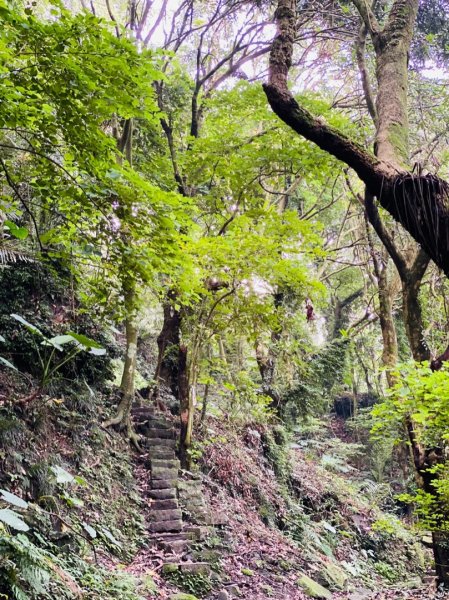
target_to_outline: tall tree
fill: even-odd
[[[412,236],[441,269],[449,276],[449,184],[437,176],[409,173],[407,167],[409,158],[408,143],[409,134],[408,119],[408,61],[418,7],[418,0],[394,0],[382,27],[369,4],[361,0],[353,0],[373,43],[376,59],[377,98],[375,108],[376,118],[375,155],[371,155],[357,143],[315,117],[296,101],[288,86],[288,75],[292,64],[296,29],[296,2],[292,0],[279,0],[276,13],[277,33],[271,48],[268,83],[263,86],[269,102],[276,114],[294,130],[353,168],[367,187],[368,203],[374,197]],[[433,545],[438,577],[441,582],[449,585],[449,556],[444,535],[434,532]],[[425,450],[421,449],[410,416],[407,423],[416,469],[421,475],[426,471]],[[426,258],[422,257],[412,266],[414,285],[419,284],[423,273],[422,266]],[[407,306],[407,310],[413,310],[417,306]],[[406,279],[410,271],[407,265]],[[367,207],[372,210],[372,204]]]

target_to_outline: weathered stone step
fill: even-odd
[[[161,532],[177,532],[182,530],[182,525],[183,525],[181,520],[177,520],[173,521],[161,521],[153,522],[149,523],[149,530],[154,533]]]
[[[148,496],[152,499],[158,500],[173,499],[177,497],[177,492],[176,488],[172,487],[173,488],[157,489],[153,489],[148,492]]]
[[[190,548],[192,544],[192,540],[188,539],[183,539],[179,540],[175,540],[167,542],[161,540],[158,545],[163,550],[167,552],[171,552],[176,555],[178,555]]]
[[[136,420],[145,419],[156,416],[156,412],[154,407],[147,406],[143,406],[141,407],[135,407],[131,409],[131,413],[132,417]]]
[[[180,509],[171,509],[167,510],[152,510],[149,515],[149,519],[154,522],[161,521],[174,521],[182,519],[182,513]]]
[[[155,460],[153,459],[160,460],[158,459],[165,460],[174,460],[176,457],[174,448],[167,447],[161,446],[153,446],[151,445],[149,449],[149,456],[150,460]]]
[[[150,506],[152,510],[165,510],[178,509],[179,507],[178,502],[176,498],[171,498],[173,499],[151,500]]]
[[[146,426],[147,429],[154,429],[173,430],[174,426],[170,421],[163,420],[156,415],[150,415],[146,418],[137,420],[136,425],[140,426],[143,430]]]
[[[152,490],[162,490],[176,488],[177,480],[178,479],[152,479],[151,484]]]
[[[155,467],[160,468],[171,469],[175,469],[179,470],[180,466],[180,462],[177,458],[169,459],[154,458],[150,457],[151,462],[151,466],[153,470]]]
[[[180,540],[185,540],[192,541],[191,535],[182,530],[182,531],[174,533],[166,532],[168,533],[160,533],[152,540],[158,543],[162,542],[169,543]]]
[[[166,439],[166,438],[170,439],[174,439],[177,435],[174,429],[172,428],[167,429],[163,428],[150,428],[146,430],[146,436],[150,439]]]
[[[198,541],[202,541],[206,539],[211,533],[212,529],[210,526],[203,526],[199,525],[197,526],[190,526],[184,527],[183,532],[191,536],[191,539]]]
[[[152,481],[155,480],[173,480],[177,479],[179,470],[178,468],[169,468],[154,466],[152,464],[151,473],[151,477]]]
[[[146,441],[146,445],[153,448],[159,447],[163,447],[176,448],[176,440],[171,438],[148,438]]]

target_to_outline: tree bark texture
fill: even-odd
[[[179,359],[182,316],[180,310],[175,309],[172,302],[173,298],[168,298],[166,303],[163,308],[163,325],[160,333],[157,339],[158,349],[158,358],[155,375],[155,379],[157,387],[166,386],[176,398],[179,398],[179,377],[180,367],[178,363]]]
[[[187,349],[184,345],[179,348],[178,364],[179,368],[178,377],[178,384],[180,407],[180,421],[181,425],[180,432],[179,458],[183,469],[189,470],[191,461],[190,456],[188,451],[191,444],[191,423],[192,413],[190,405],[189,380],[187,358]]]

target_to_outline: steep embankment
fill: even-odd
[[[28,502],[27,506],[4,494],[2,510],[12,510],[15,518],[0,530],[0,591],[9,598],[38,600],[42,598],[110,600],[134,600],[155,598],[278,599],[304,600],[309,597],[360,600],[375,598],[425,598],[430,591],[423,588],[423,547],[394,516],[382,512],[376,505],[383,502],[380,490],[342,462],[324,449],[336,447],[331,430],[318,441],[312,436],[307,439],[289,438],[280,427],[242,426],[210,420],[195,450],[198,463],[197,474],[175,474],[180,498],[162,498],[161,513],[179,516],[182,508],[183,529],[154,537],[155,507],[150,485],[151,439],[145,441],[143,454],[133,453],[117,433],[103,430],[100,424],[113,406],[87,392],[73,397],[45,398],[38,407],[19,413],[4,405],[0,410],[1,487]],[[158,455],[154,463],[173,488],[174,459]],[[161,423],[153,434],[161,435]],[[3,381],[4,391],[8,392],[8,381]]]

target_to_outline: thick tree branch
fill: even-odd
[[[276,13],[277,33],[272,45],[270,56],[269,79],[264,88],[268,100],[274,112],[298,134],[315,143],[321,148],[354,169],[360,178],[367,186],[371,194],[377,197],[381,205],[410,233],[432,260],[449,276],[449,183],[433,175],[415,176],[373,156],[362,147],[337,130],[323,123],[298,103],[289,90],[287,84],[288,73],[292,63],[296,16],[295,11],[295,0],[280,0]],[[415,0],[397,0],[410,6],[412,12]],[[410,15],[406,15],[406,22],[409,23]]]

